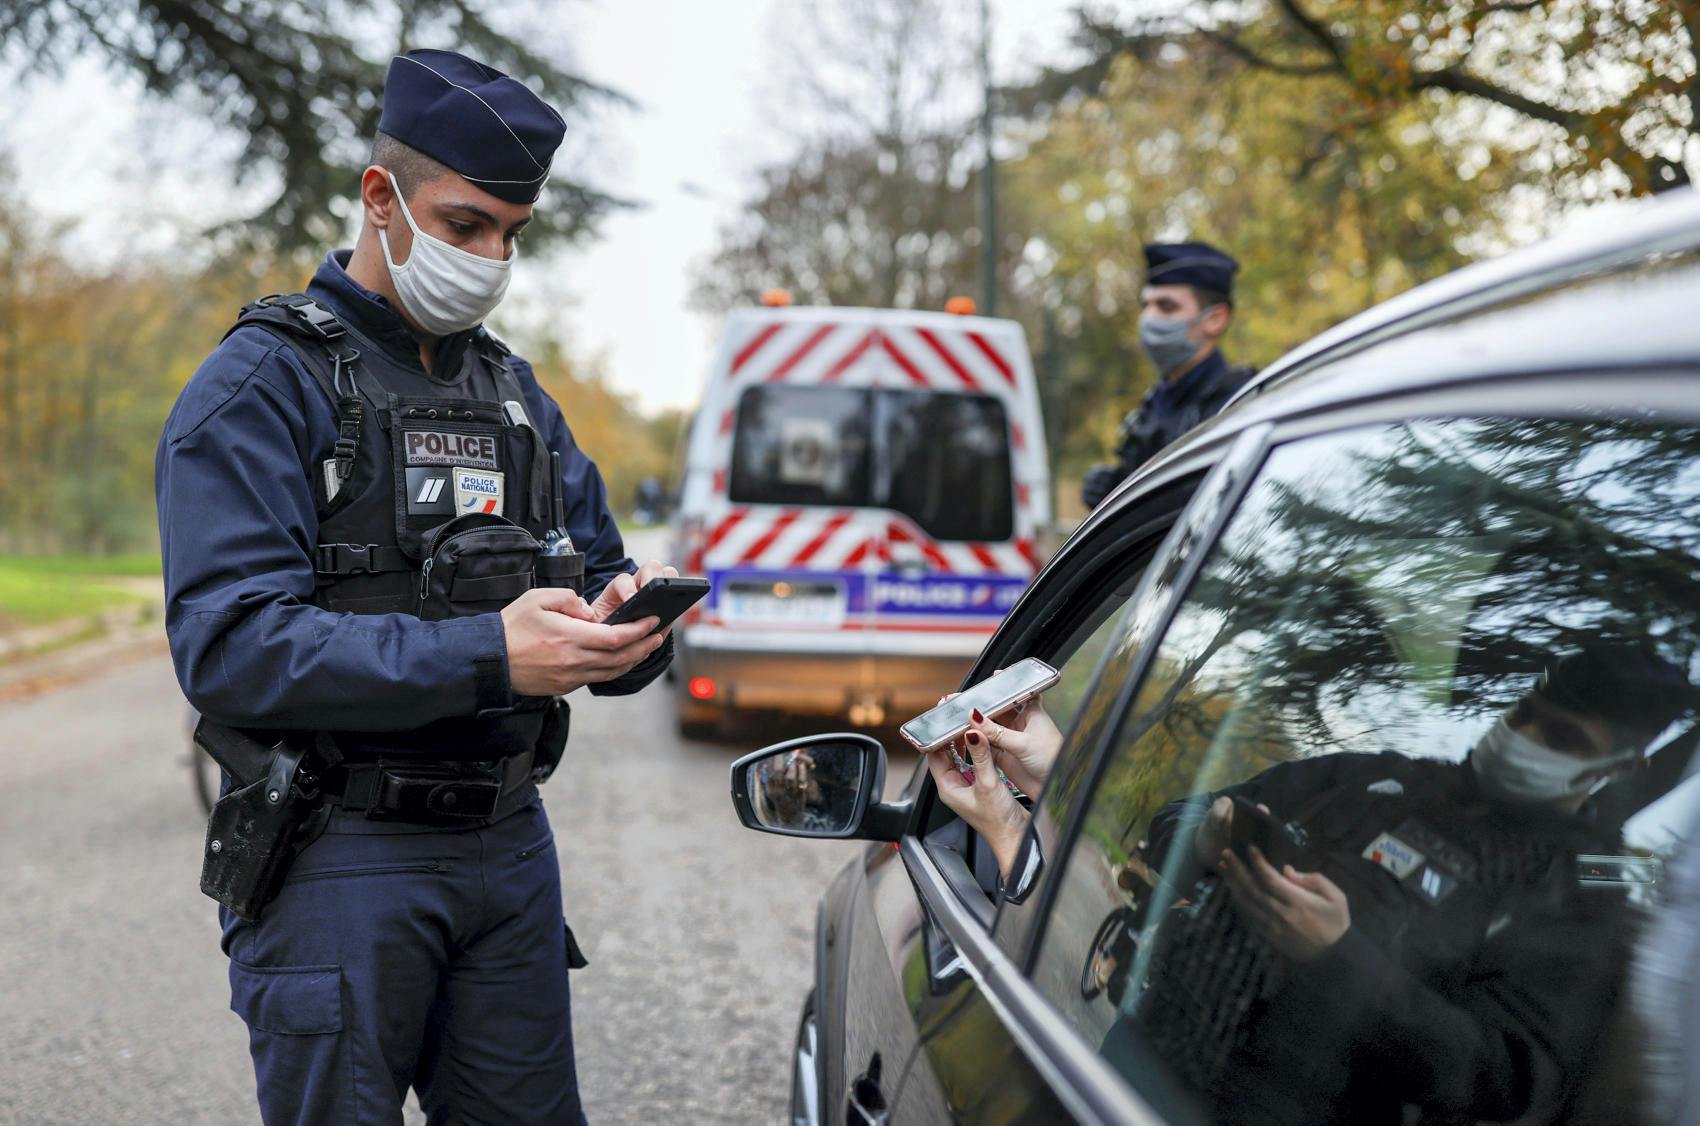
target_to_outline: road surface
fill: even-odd
[[[184,761],[184,707],[162,644],[159,652],[122,663],[84,682],[0,705],[6,768],[0,775],[0,845],[8,910],[0,914],[0,1122],[256,1123],[245,1029],[231,1012],[213,902],[199,894],[197,882],[204,827]],[[544,792],[559,844],[568,916],[592,963],[572,979],[579,1075],[592,1122],[776,1122],[785,1118],[794,1021],[810,981],[815,901],[832,873],[864,846],[773,837],[741,829],[727,797],[727,763],[766,740],[763,729],[728,744],[690,743],[675,735],[669,685],[660,682],[636,697],[601,701],[576,693],[568,758]],[[905,756],[892,763],[894,785],[907,777],[915,759]]]

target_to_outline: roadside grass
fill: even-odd
[[[158,555],[139,554],[109,557],[71,556],[29,557],[0,557],[0,634],[15,628],[30,628],[73,617],[97,615],[113,609],[148,603],[149,599],[128,586],[124,580],[159,575]]]

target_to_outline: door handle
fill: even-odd
[[[887,1126],[889,1119],[889,1110],[879,1086],[881,1071],[881,1057],[876,1053],[871,1059],[867,1070],[856,1078],[850,1085],[846,1105],[846,1118],[850,1126]]]

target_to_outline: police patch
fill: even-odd
[[[483,472],[458,466],[453,472],[455,510],[459,513],[477,513],[501,515],[503,510],[503,493],[504,475],[500,472]]]
[[[1413,875],[1405,879],[1407,886],[1411,887],[1417,896],[1431,905],[1436,905],[1446,898],[1458,887],[1459,881],[1451,875],[1431,862],[1425,865]]]
[[[404,448],[407,466],[436,465],[466,467],[488,470],[498,470],[496,440],[493,436],[429,430],[406,430],[404,434]]]
[[[1402,879],[1423,864],[1426,856],[1390,833],[1384,831],[1363,850],[1363,857],[1391,872],[1396,878]]]
[[[411,515],[453,515],[456,510],[453,490],[449,486],[449,470],[426,467],[411,467],[406,470],[407,512]]]

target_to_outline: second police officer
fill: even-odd
[[[1141,294],[1140,342],[1160,377],[1154,387],[1120,425],[1114,463],[1096,466],[1087,472],[1082,483],[1082,500],[1089,509],[1097,506],[1122,480],[1181,435],[1217,413],[1254,372],[1252,368],[1229,366],[1218,345],[1233,316],[1233,281],[1239,265],[1234,258],[1203,242],[1146,245],[1147,275]]]
[[[272,900],[247,918],[221,911],[234,1010],[248,1025],[262,1113],[267,1122],[396,1121],[411,1085],[431,1121],[579,1122],[567,969],[584,964],[564,919],[557,853],[536,785],[559,758],[565,735],[560,695],[585,685],[602,696],[635,692],[662,672],[672,648],[652,618],[617,627],[601,620],[665,567],[628,561],[599,474],[526,364],[481,327],[506,291],[518,243],[565,130],[561,117],[524,84],[454,52],[414,51],[391,61],[378,134],[358,189],[364,222],[354,249],[331,251],[304,293],[255,303],[189,381],[169,418],[157,453],[156,478],[172,655],[186,697],[210,719],[251,731],[293,731],[315,749],[314,832]]]

